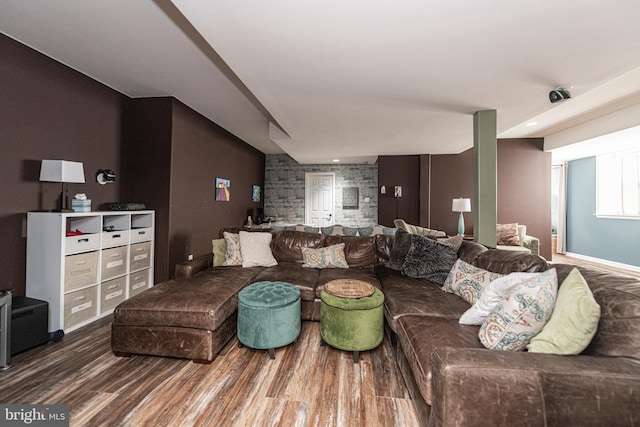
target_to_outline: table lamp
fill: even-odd
[[[83,165],[81,162],[77,162],[60,160],[42,160],[39,180],[45,182],[60,182],[62,187],[59,212],[71,212],[72,210],[68,209],[66,201],[66,194],[65,183],[85,183],[85,179]]]
[[[471,212],[471,204],[469,198],[456,198],[458,199],[453,199],[452,204],[452,211],[460,213],[458,223],[458,235],[464,235],[465,227],[464,223],[463,212]]]

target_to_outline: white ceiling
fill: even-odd
[[[131,97],[173,96],[265,153],[286,152],[301,163],[327,163],[336,158],[345,163],[375,161],[378,155],[458,153],[473,146],[472,113],[484,109],[497,109],[499,137],[546,136],[640,101],[640,1],[573,0],[534,2],[458,0],[454,2],[406,0],[385,1],[343,0],[306,1],[210,0],[0,0],[0,31]],[[560,85],[571,85],[572,99],[558,104],[548,103],[548,91]],[[533,119],[538,126],[524,126]]]

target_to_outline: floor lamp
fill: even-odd
[[[62,184],[59,210],[56,212],[71,212],[72,210],[67,208],[66,195],[65,183],[85,183],[83,164],[80,162],[67,161],[61,160],[42,160],[41,166],[40,177],[40,182],[58,182]]]

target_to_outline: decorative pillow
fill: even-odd
[[[227,247],[225,239],[212,239],[213,262],[213,266],[221,266],[224,264],[225,258],[227,251]]]
[[[439,243],[446,244],[452,246],[455,250],[457,252],[461,246],[463,242],[464,238],[462,235],[456,235],[456,236],[445,238],[439,238],[437,239]]]
[[[496,231],[497,243],[498,245],[515,246],[520,246],[521,244],[520,239],[518,233],[518,223],[511,223],[509,224],[497,224]]]
[[[485,320],[492,310],[505,296],[512,288],[525,282],[536,279],[541,273],[513,273],[500,277],[490,282],[488,286],[483,291],[477,301],[463,314],[459,320],[459,324],[470,325],[482,325]]]
[[[440,242],[423,236],[412,234],[410,236],[411,244],[404,263],[401,269],[401,274],[415,278],[425,278],[441,285],[445,282],[457,258],[457,250],[449,244]]]
[[[223,235],[225,242],[227,246],[227,251],[225,255],[225,260],[223,264],[225,266],[229,266],[242,265],[242,257],[240,247],[240,239],[239,234],[224,232]]]
[[[443,291],[455,294],[461,297],[470,304],[475,304],[479,297],[492,281],[503,276],[502,274],[494,273],[474,266],[458,258],[455,262],[442,288]]]
[[[398,229],[395,236],[393,245],[390,252],[389,259],[386,265],[389,268],[396,270],[401,270],[406,258],[408,252],[411,245],[411,235],[406,231],[402,229]]]
[[[303,232],[315,233],[320,233],[320,227],[318,227],[304,226]]]
[[[578,355],[588,346],[596,332],[601,314],[601,308],[594,298],[589,286],[577,268],[574,268],[559,287],[555,307],[550,319],[539,334],[533,338],[527,347],[529,352],[565,355]]]
[[[515,351],[524,349],[533,337],[539,333],[550,318],[553,311],[557,292],[557,278],[555,269],[551,269],[539,275],[536,279],[527,281],[511,289],[506,295],[493,309],[482,325],[479,332],[479,339],[484,346],[490,349]]]
[[[328,268],[349,268],[344,251],[345,244],[343,243],[317,249],[302,247],[303,264],[302,267],[315,268],[321,269]]]
[[[273,256],[271,250],[270,245],[272,238],[272,234],[267,232],[252,232],[240,231],[239,234],[240,246],[242,257],[242,267],[252,267],[257,266],[268,267],[277,265],[277,262]]]
[[[370,226],[368,227],[359,227],[358,230],[358,235],[363,237],[367,237],[373,235],[374,226]],[[381,232],[377,234],[382,234]]]
[[[441,237],[446,237],[446,233],[443,231],[435,230],[406,223],[403,219],[394,219],[394,225],[399,229],[403,229],[411,234],[415,234],[435,239]]]

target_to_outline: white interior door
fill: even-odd
[[[334,224],[334,197],[335,173],[305,173],[305,224],[317,227],[325,227]]]

